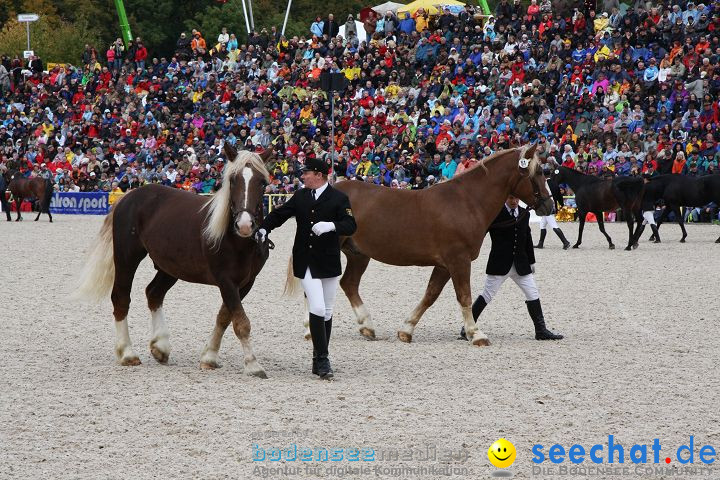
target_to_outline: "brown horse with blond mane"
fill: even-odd
[[[340,284],[350,302],[363,335],[370,338],[375,338],[375,329],[370,316],[358,292],[360,281],[371,259],[397,266],[434,266],[424,297],[398,331],[399,340],[411,343],[415,327],[423,314],[436,300],[448,281],[452,280],[461,310],[468,338],[477,346],[489,345],[488,337],[478,329],[472,317],[470,280],[471,262],[477,258],[489,226],[499,213],[509,194],[516,196],[535,209],[539,215],[550,214],[552,207],[552,200],[540,168],[535,145],[521,147],[500,151],[482,160],[478,166],[448,181],[423,190],[413,191],[384,188],[362,182],[350,181],[339,182],[334,186],[348,195],[358,227],[356,233],[344,241],[343,250],[347,258],[347,265]]]
[[[258,244],[252,235],[262,218],[264,189],[270,179],[265,163],[272,152],[272,148],[260,155],[247,151],[237,152],[226,142],[225,153],[228,163],[223,171],[222,186],[211,199],[180,190],[157,185],[149,185],[130,192],[117,202],[106,218],[96,243],[88,259],[76,297],[99,301],[111,292],[116,330],[116,354],[121,365],[137,365],[141,363],[131,346],[127,322],[132,282],[139,264],[148,254],[158,272],[146,289],[147,302],[152,315],[151,355],[160,363],[167,363],[170,351],[169,336],[162,307],[165,294],[179,280],[219,287],[223,302],[213,331],[201,358],[201,368],[218,368],[218,352],[223,334],[231,322],[244,350],[245,374],[266,378],[266,374],[257,361],[249,340],[251,326],[241,303],[249,291],[268,257],[268,242]]]

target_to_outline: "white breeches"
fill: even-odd
[[[643,219],[642,225],[646,225],[648,224],[652,225],[656,225],[656,223],[654,217],[654,211],[643,211]]]
[[[553,215],[549,215],[540,217],[540,228],[545,230],[548,225],[551,229],[554,229],[559,228],[554,213]]]
[[[532,273],[527,275],[519,275],[513,265],[510,270],[506,275],[487,275],[482,295],[488,304],[498,292],[500,288],[507,278],[511,278],[520,288],[526,296],[526,300],[530,301],[539,299],[539,292]]]
[[[333,315],[333,310],[340,278],[340,276],[336,277],[318,279],[312,278],[310,269],[308,268],[303,279],[301,279],[301,284],[307,298],[309,312],[315,315],[323,317],[327,321],[331,319]]]

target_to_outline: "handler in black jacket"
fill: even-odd
[[[7,185],[5,177],[5,166],[0,166],[0,206],[2,210],[6,215],[7,221],[11,221],[10,207],[7,201],[6,196]]]
[[[511,278],[523,291],[526,297],[526,305],[535,327],[536,340],[552,340],[563,339],[562,335],[555,334],[546,328],[539,297],[539,293],[534,278],[534,269],[535,260],[529,222],[529,212],[525,209],[519,207],[519,199],[513,196],[509,196],[503,208],[489,228],[492,244],[486,270],[487,277],[483,292],[475,301],[472,306],[473,317],[476,322],[480,314],[487,305],[497,293],[506,279]],[[461,331],[461,337],[466,339],[464,327]]]
[[[343,193],[331,187],[327,181],[329,165],[320,159],[309,158],[306,162],[301,177],[305,187],[299,190],[283,205],[266,216],[258,232],[259,240],[263,240],[270,231],[280,226],[291,217],[296,217],[297,227],[293,249],[293,268],[295,276],[300,279],[308,301],[310,328],[313,344],[313,373],[324,379],[332,378],[333,374],[328,357],[328,348],[332,325],[332,316],[341,270],[339,236],[351,236],[357,229],[348,197]]]

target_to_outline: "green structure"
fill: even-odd
[[[132,35],[125,11],[123,0],[114,0],[114,2],[117,12],[120,23],[120,27],[123,39],[126,45],[132,40]]]
[[[478,0],[478,3],[481,7],[484,15],[490,15],[491,13],[491,11],[488,5],[487,0]]]

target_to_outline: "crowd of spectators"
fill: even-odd
[[[253,32],[241,43],[234,33],[193,31],[180,35],[173,56],[153,56],[140,37],[126,45],[120,38],[106,49],[87,46],[82,55],[83,66],[55,65],[47,69],[37,56],[28,62],[3,56],[0,68],[0,163],[7,170],[52,178],[60,191],[125,191],[153,182],[207,194],[217,187],[224,164],[223,142],[258,151],[273,145],[278,155],[268,193],[290,193],[300,186],[297,172],[307,157],[330,158],[331,113],[329,96],[320,88],[321,72],[343,72],[348,86],[335,96],[335,174],[394,188],[421,189],[459,174],[493,151],[529,142],[538,142],[542,159],[603,176],[669,173],[694,176],[717,174],[720,155],[720,3],[699,4],[684,0],[624,3],[613,0],[570,2],[500,0],[490,18],[471,5],[457,11],[370,14],[359,24],[351,14],[342,24],[331,14],[312,23],[305,35],[286,38],[274,27]],[[338,34],[344,24],[345,38]]]

